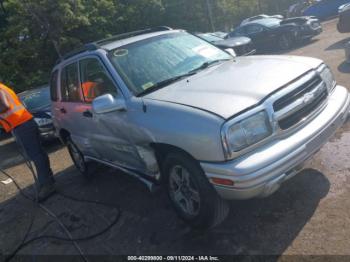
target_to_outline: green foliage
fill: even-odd
[[[166,25],[176,28],[183,28],[194,32],[211,30],[213,24],[216,30],[228,30],[240,22],[243,18],[260,13],[267,13],[272,14],[281,13],[295,0],[207,0],[157,0],[25,0],[0,0],[0,80],[20,91],[28,89],[48,82],[50,72],[56,60],[67,52],[83,44],[116,34],[159,25]],[[211,23],[209,17],[209,9],[213,18]]]

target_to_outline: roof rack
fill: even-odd
[[[93,51],[98,49],[100,47],[93,43],[88,43],[83,46],[76,49],[67,53],[61,58],[60,58],[56,61],[56,65],[61,62],[78,54],[88,51]]]
[[[100,40],[94,43],[96,44],[100,46],[100,45],[104,45],[115,41],[120,40],[131,37],[149,33],[161,31],[165,31],[172,30],[172,28],[165,26],[156,26],[158,27],[154,27],[136,31],[120,34],[104,39]]]
[[[172,28],[165,26],[159,26],[155,27],[145,29],[121,34],[120,34],[107,38],[94,42],[86,44],[83,46],[65,54],[62,58],[56,61],[56,65],[61,62],[78,54],[88,51],[93,51],[98,49],[102,47],[101,46],[115,41],[120,40],[131,37],[149,33],[161,31],[165,31],[172,30]]]

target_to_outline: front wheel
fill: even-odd
[[[222,223],[227,216],[229,211],[229,206],[224,200],[220,198],[215,190],[208,180],[198,163],[184,154],[178,153],[171,153],[166,158],[164,162],[163,169],[169,197],[175,209],[182,219],[183,219],[191,225],[198,228],[210,228]]]

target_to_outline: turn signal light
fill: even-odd
[[[233,186],[234,184],[234,182],[232,180],[219,178],[211,178],[210,181],[211,179],[212,183],[219,185],[228,186]]]

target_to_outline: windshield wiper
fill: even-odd
[[[189,76],[196,74],[196,72],[191,72],[193,71],[186,73],[181,75],[175,76],[165,80],[159,82],[155,84],[138,94],[137,97],[139,97],[150,93],[160,89],[164,87],[182,79]]]
[[[190,71],[190,73],[197,73],[197,72],[205,69],[209,67],[214,64],[225,61],[228,61],[232,59],[216,59],[218,60],[214,60],[205,62],[198,67]]]
[[[198,67],[192,70],[187,73],[181,75],[175,76],[171,78],[161,81],[155,84],[138,94],[137,97],[138,97],[151,93],[164,87],[182,79],[189,76],[196,74],[200,71],[209,67],[214,64],[225,61],[228,61],[232,59],[216,59],[218,60],[214,60],[205,62]]]

